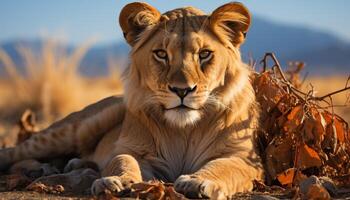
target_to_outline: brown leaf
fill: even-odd
[[[275,179],[277,174],[278,174],[284,171],[289,168],[293,167],[293,148],[294,142],[290,134],[285,136],[277,137],[273,138],[275,139],[267,146],[265,154],[266,154],[266,161],[267,169],[272,179]]]
[[[299,152],[298,161],[297,160],[298,166],[302,169],[304,169],[312,167],[320,167],[322,164],[322,162],[317,152],[305,144],[304,144],[300,146]]]
[[[324,125],[323,125],[321,120],[322,120],[320,113],[313,109],[312,116],[308,116],[304,121],[303,126],[301,132],[302,130],[303,139],[306,143],[311,144],[315,147],[317,147],[320,151],[321,147],[321,143],[323,142],[325,135],[325,130]]]
[[[254,90],[256,91],[256,95],[258,100],[261,104],[262,110],[269,112],[275,107],[278,101],[282,98],[283,94],[283,93],[280,89],[277,84],[272,81],[269,73],[265,72],[256,76],[253,83]]]
[[[130,196],[134,198],[146,199],[150,199],[161,200],[164,198],[165,194],[165,188],[163,184],[158,181],[150,181],[152,182],[144,183],[137,183],[132,185],[131,187],[132,191]]]
[[[337,138],[339,143],[344,143],[345,141],[345,135],[344,131],[345,132],[343,123],[338,120],[336,117],[334,120],[334,128],[335,126],[334,130],[336,131]]]
[[[292,186],[292,184],[299,183],[303,180],[307,178],[301,171],[296,169],[297,168],[290,168],[277,175],[277,180],[282,184],[280,185],[285,185]]]
[[[285,171],[277,175],[277,180],[283,185],[291,185],[293,182],[296,171],[296,169],[294,168],[290,168]]]
[[[301,105],[294,107],[288,115],[287,118],[288,120],[292,120],[296,118],[300,118],[300,117],[303,113],[303,109]],[[300,123],[301,122],[297,123],[300,124]]]
[[[287,120],[283,127],[284,132],[295,131],[298,126],[300,126],[303,121],[304,112],[303,110],[303,106],[301,105],[297,105],[299,106],[294,107],[287,116]]]
[[[174,187],[172,186],[167,186],[165,190],[165,199],[174,200],[184,200],[188,198],[185,198],[185,196],[175,191]]]
[[[332,114],[331,114],[327,112],[323,112],[322,115],[326,123],[325,135],[324,140],[322,143],[322,149],[328,149],[332,151],[334,153],[337,147],[338,141],[335,127],[333,125]]]
[[[61,185],[48,186],[39,182],[35,182],[26,187],[26,190],[30,191],[34,191],[40,193],[58,194],[63,193],[64,191],[64,187]]]
[[[165,184],[159,181],[154,180],[154,181],[138,183],[132,185],[131,187],[132,191],[131,190],[130,196],[134,198],[146,199],[167,200],[186,200],[185,196],[181,194],[176,192],[173,186],[173,184]]]

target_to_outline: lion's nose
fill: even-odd
[[[188,95],[190,93],[195,91],[197,87],[196,85],[194,86],[191,88],[192,87],[183,88],[173,87],[169,86],[169,90],[176,94],[178,96],[182,99]]]

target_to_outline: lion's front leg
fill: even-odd
[[[135,158],[130,155],[123,154],[116,156],[110,161],[106,167],[102,172],[102,178],[95,180],[92,186],[91,191],[92,189],[92,194],[97,195],[104,192],[106,190],[117,192],[130,188],[131,184],[139,182],[143,182],[142,181],[141,171],[138,163]]]
[[[251,191],[253,187],[253,179],[260,179],[262,175],[261,170],[249,164],[240,158],[232,157],[234,158],[223,158],[214,160],[209,162],[205,165],[198,171],[193,174],[180,176],[175,182],[175,189],[189,197],[196,198],[226,199],[231,197],[234,193],[240,192]]]

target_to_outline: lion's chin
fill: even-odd
[[[173,109],[165,111],[165,117],[168,122],[174,126],[176,126],[182,128],[189,125],[194,125],[201,117],[200,113],[198,110],[194,110],[188,109],[179,108],[177,109]]]

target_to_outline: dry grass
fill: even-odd
[[[113,76],[101,78],[88,78],[81,75],[78,70],[80,62],[88,49],[91,43],[86,43],[78,47],[70,54],[64,51],[53,41],[49,41],[43,45],[42,50],[39,56],[34,54],[30,49],[22,47],[18,47],[18,51],[25,62],[25,73],[19,73],[14,63],[4,50],[0,50],[0,61],[4,64],[7,75],[3,80],[0,80],[0,121],[12,123],[18,119],[25,109],[31,109],[37,114],[39,119],[42,123],[47,124],[83,107],[104,97],[119,93],[121,92],[121,83],[119,80],[119,73],[115,71],[111,73]]]

